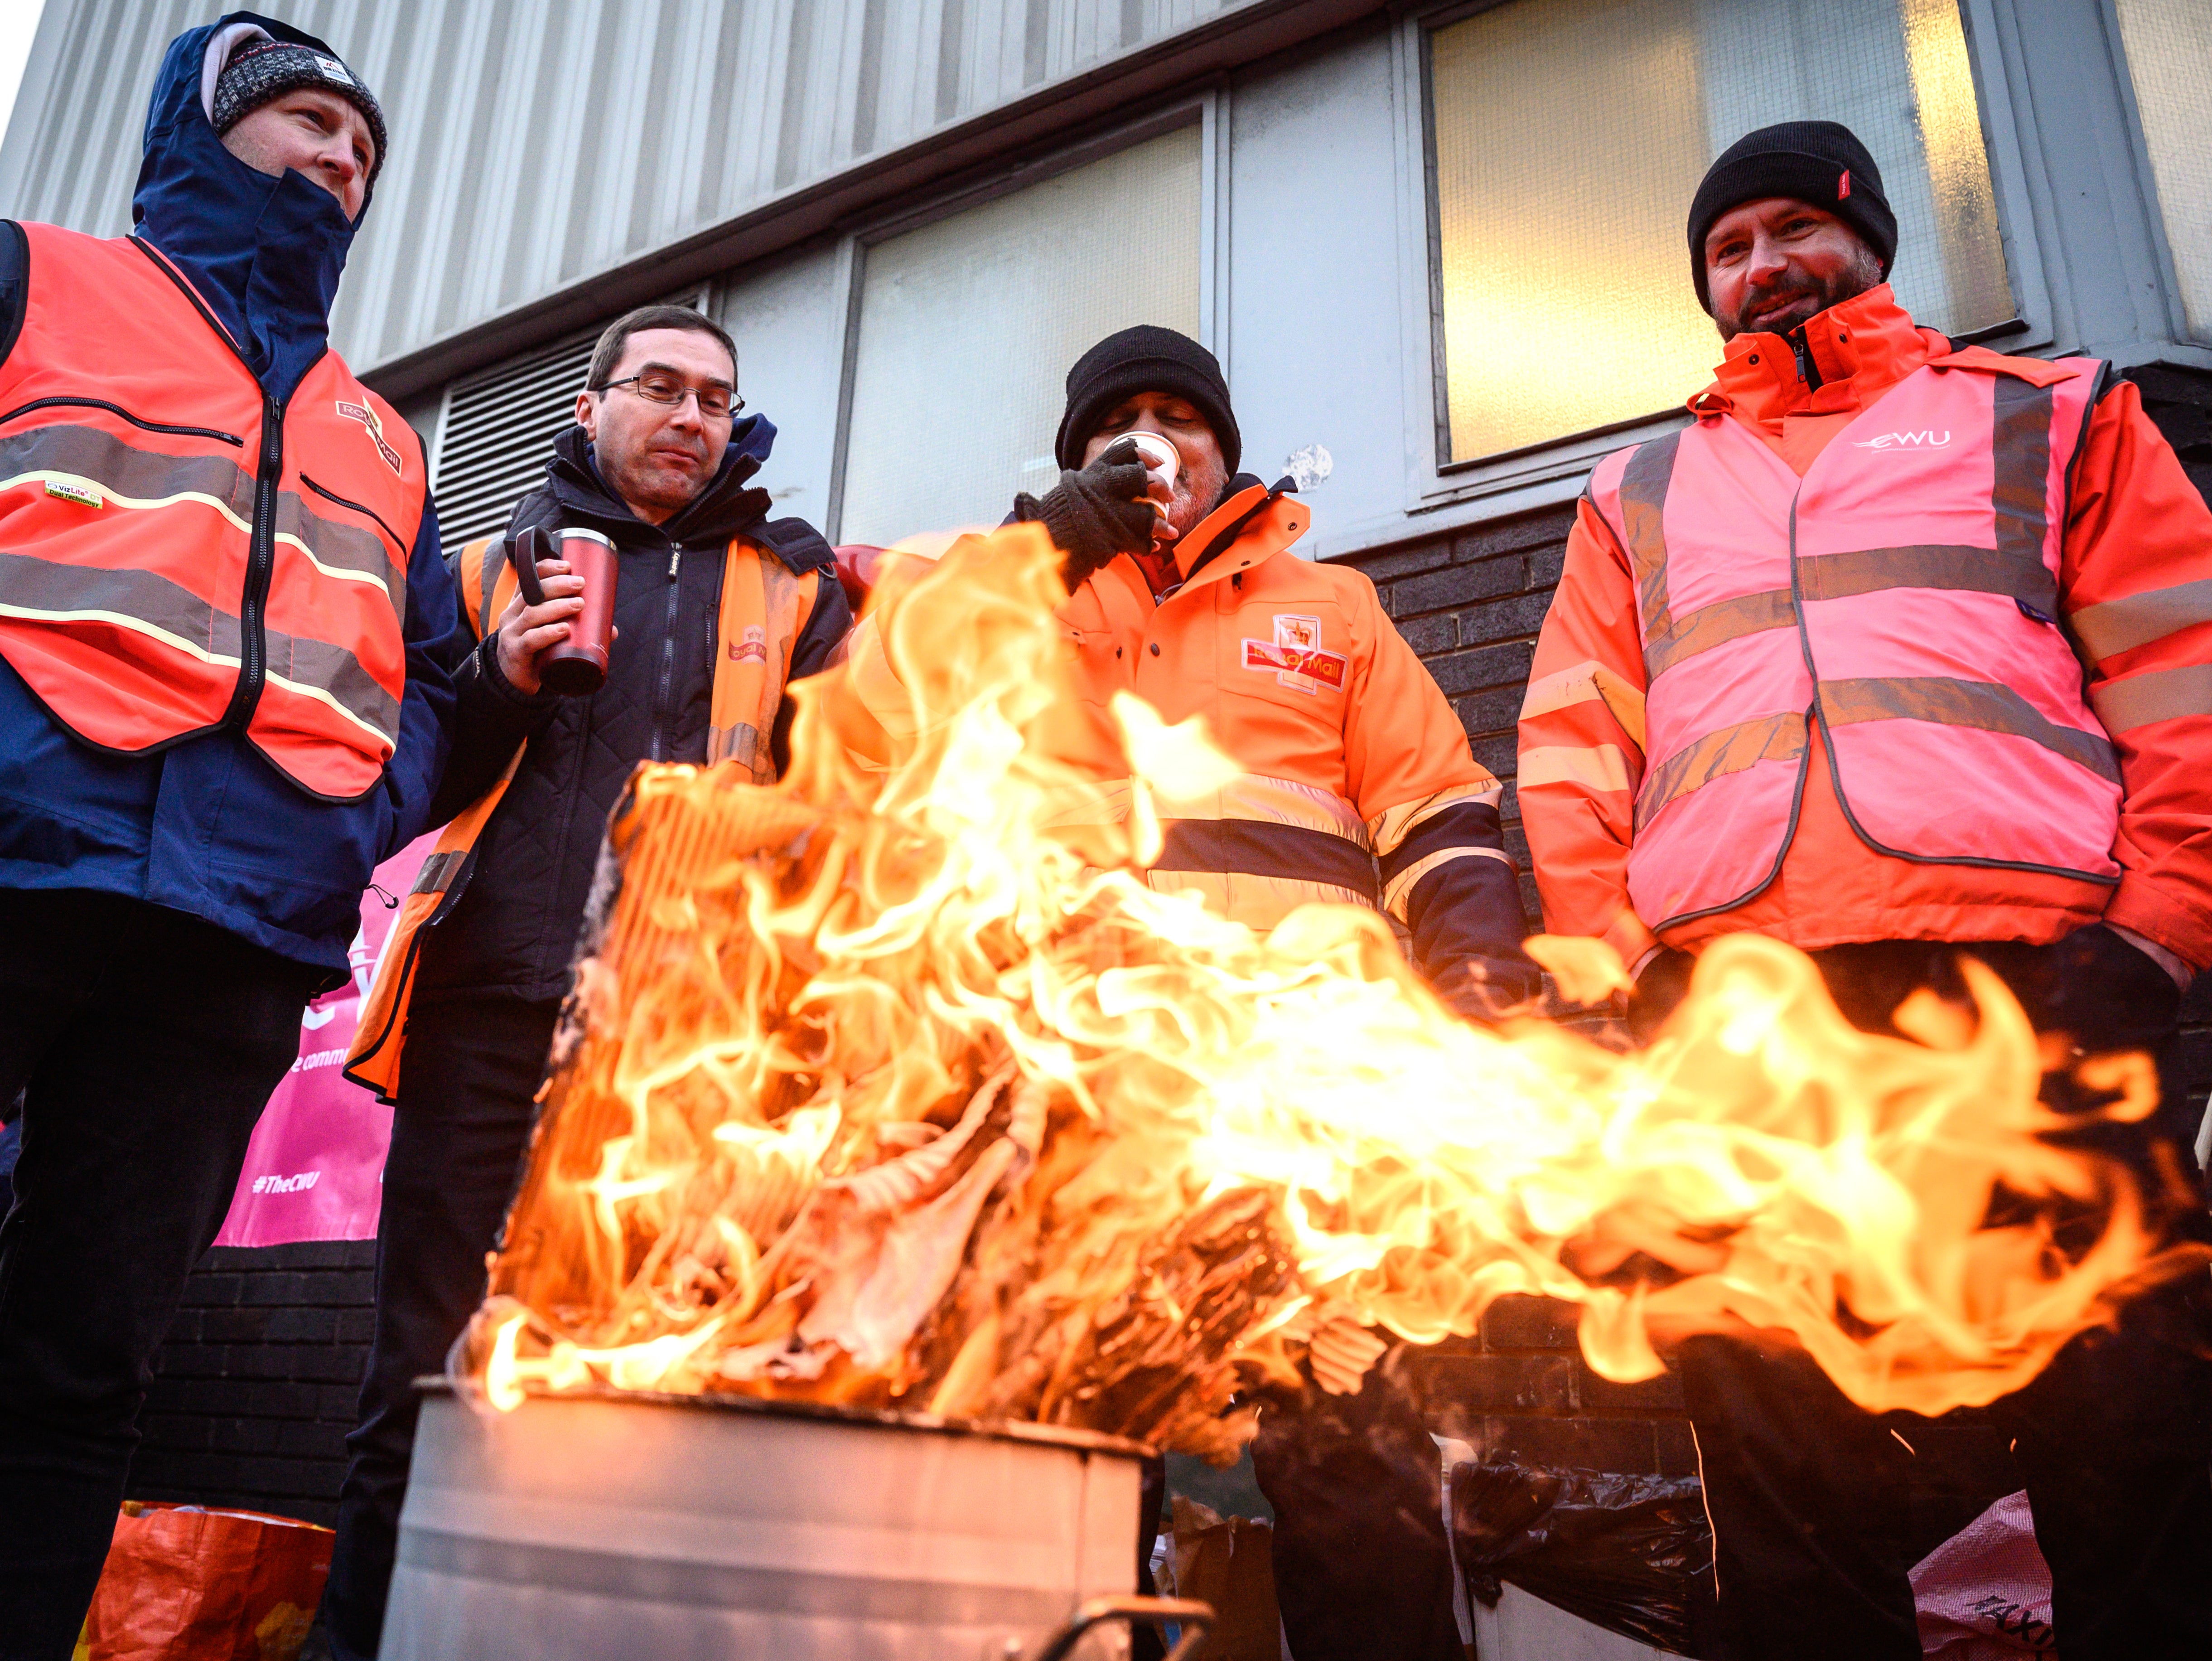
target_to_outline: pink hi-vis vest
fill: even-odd
[[[1645,754],[1627,877],[1632,906],[1656,930],[1742,905],[1773,880],[1794,832],[1817,720],[1835,794],[1856,833],[1877,854],[1917,861],[2024,868],[2112,884],[2121,779],[2112,745],[2084,701],[2082,670],[2056,618],[2068,480],[2105,365],[2080,358],[2050,363],[1969,350],[1917,369],[1832,438],[1802,479],[1758,436],[1725,413],[1607,458],[1593,471],[1589,496],[1633,562],[1648,684]]]

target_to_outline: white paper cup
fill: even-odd
[[[1182,470],[1182,458],[1176,447],[1164,436],[1146,431],[1139,431],[1126,435],[1136,447],[1148,475],[1170,494]]]
[[[1182,470],[1182,459],[1176,447],[1164,436],[1147,431],[1135,431],[1126,435],[1135,445],[1152,484],[1157,487],[1157,493],[1147,495],[1158,517],[1154,535],[1156,543],[1166,530],[1169,509],[1168,501],[1173,495],[1175,484]]]

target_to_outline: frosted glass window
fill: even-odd
[[[1514,0],[1431,34],[1431,70],[1450,459],[1492,455],[1674,408],[1705,384],[1723,346],[1695,297],[1685,234],[1689,204],[1710,161],[1748,131],[1782,120],[1824,118],[1848,125],[1873,151],[1900,229],[1892,283],[1917,321],[1955,334],[2012,319],[2014,312],[1967,53],[1955,0]]]
[[[2117,9],[2169,243],[2175,262],[2190,332],[2196,339],[2212,342],[2212,13],[2205,0],[2118,0]]]
[[[1083,350],[1121,327],[1152,323],[1199,336],[1200,192],[1200,129],[1194,124],[875,245],[866,252],[840,536],[846,541],[883,544],[913,535],[1000,521],[1020,490],[1040,493],[1058,478],[1051,447],[1065,404],[1065,374]]]

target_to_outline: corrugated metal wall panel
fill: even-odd
[[[379,93],[395,137],[394,153],[341,294],[334,332],[349,360],[366,368],[742,213],[789,191],[1256,0],[263,0],[264,9],[330,40]],[[125,231],[147,96],[166,42],[210,12],[194,0],[47,0],[63,15],[59,75],[26,87],[9,136],[7,175],[21,181],[0,211],[112,235]]]

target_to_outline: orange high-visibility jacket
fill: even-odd
[[[772,783],[776,776],[770,738],[789,676],[793,648],[811,618],[822,578],[817,571],[795,573],[746,537],[737,537],[726,549],[710,697],[708,763],[742,765],[757,783]],[[398,1100],[406,1025],[424,929],[453,912],[474,872],[477,843],[521,764],[526,746],[519,747],[498,781],[445,826],[404,900],[385,944],[345,1062],[344,1076],[391,1102]],[[455,581],[469,625],[479,641],[491,634],[519,590],[505,539],[487,538],[465,545],[453,563]]]
[[[1540,638],[1522,721],[1519,793],[1549,928],[1609,939],[1632,961],[1655,940],[1685,947],[1739,928],[1771,934],[1805,948],[1879,939],[2053,940],[2099,917],[2141,934],[2195,968],[2212,961],[2212,516],[2127,385],[2092,362],[2003,358],[1916,328],[1883,286],[1818,315],[1805,332],[1821,386],[1801,379],[1790,346],[1772,335],[1738,336],[1686,430],[1601,462],[1577,514],[1560,587]]]
[[[1197,716],[1243,774],[1206,801],[1178,800],[1149,880],[1162,891],[1197,890],[1218,912],[1264,930],[1301,904],[1326,899],[1382,908],[1411,931],[1414,961],[1440,987],[1487,981],[1505,1002],[1533,989],[1534,976],[1516,950],[1525,924],[1498,812],[1502,786],[1473,758],[1464,728],[1430,674],[1385,614],[1371,581],[1354,569],[1302,559],[1291,550],[1310,520],[1304,505],[1255,481],[1235,481],[1225,502],[1176,545],[1182,583],[1158,601],[1136,561],[1124,554],[1090,576],[1062,608],[1088,732],[1073,751],[1109,782],[1127,774],[1109,703],[1116,692],[1133,692],[1172,725]],[[856,692],[896,721],[903,700],[894,685],[870,698],[869,666],[888,673],[867,618],[853,637]]]
[[[27,222],[29,285],[21,331],[0,376],[0,654],[60,721],[88,744],[124,753],[147,754],[225,725],[235,727],[298,787],[320,799],[354,800],[376,786],[395,746],[405,684],[405,570],[427,502],[424,460],[411,428],[326,351],[283,406],[272,405],[223,329],[178,270],[139,239],[105,240]]]

